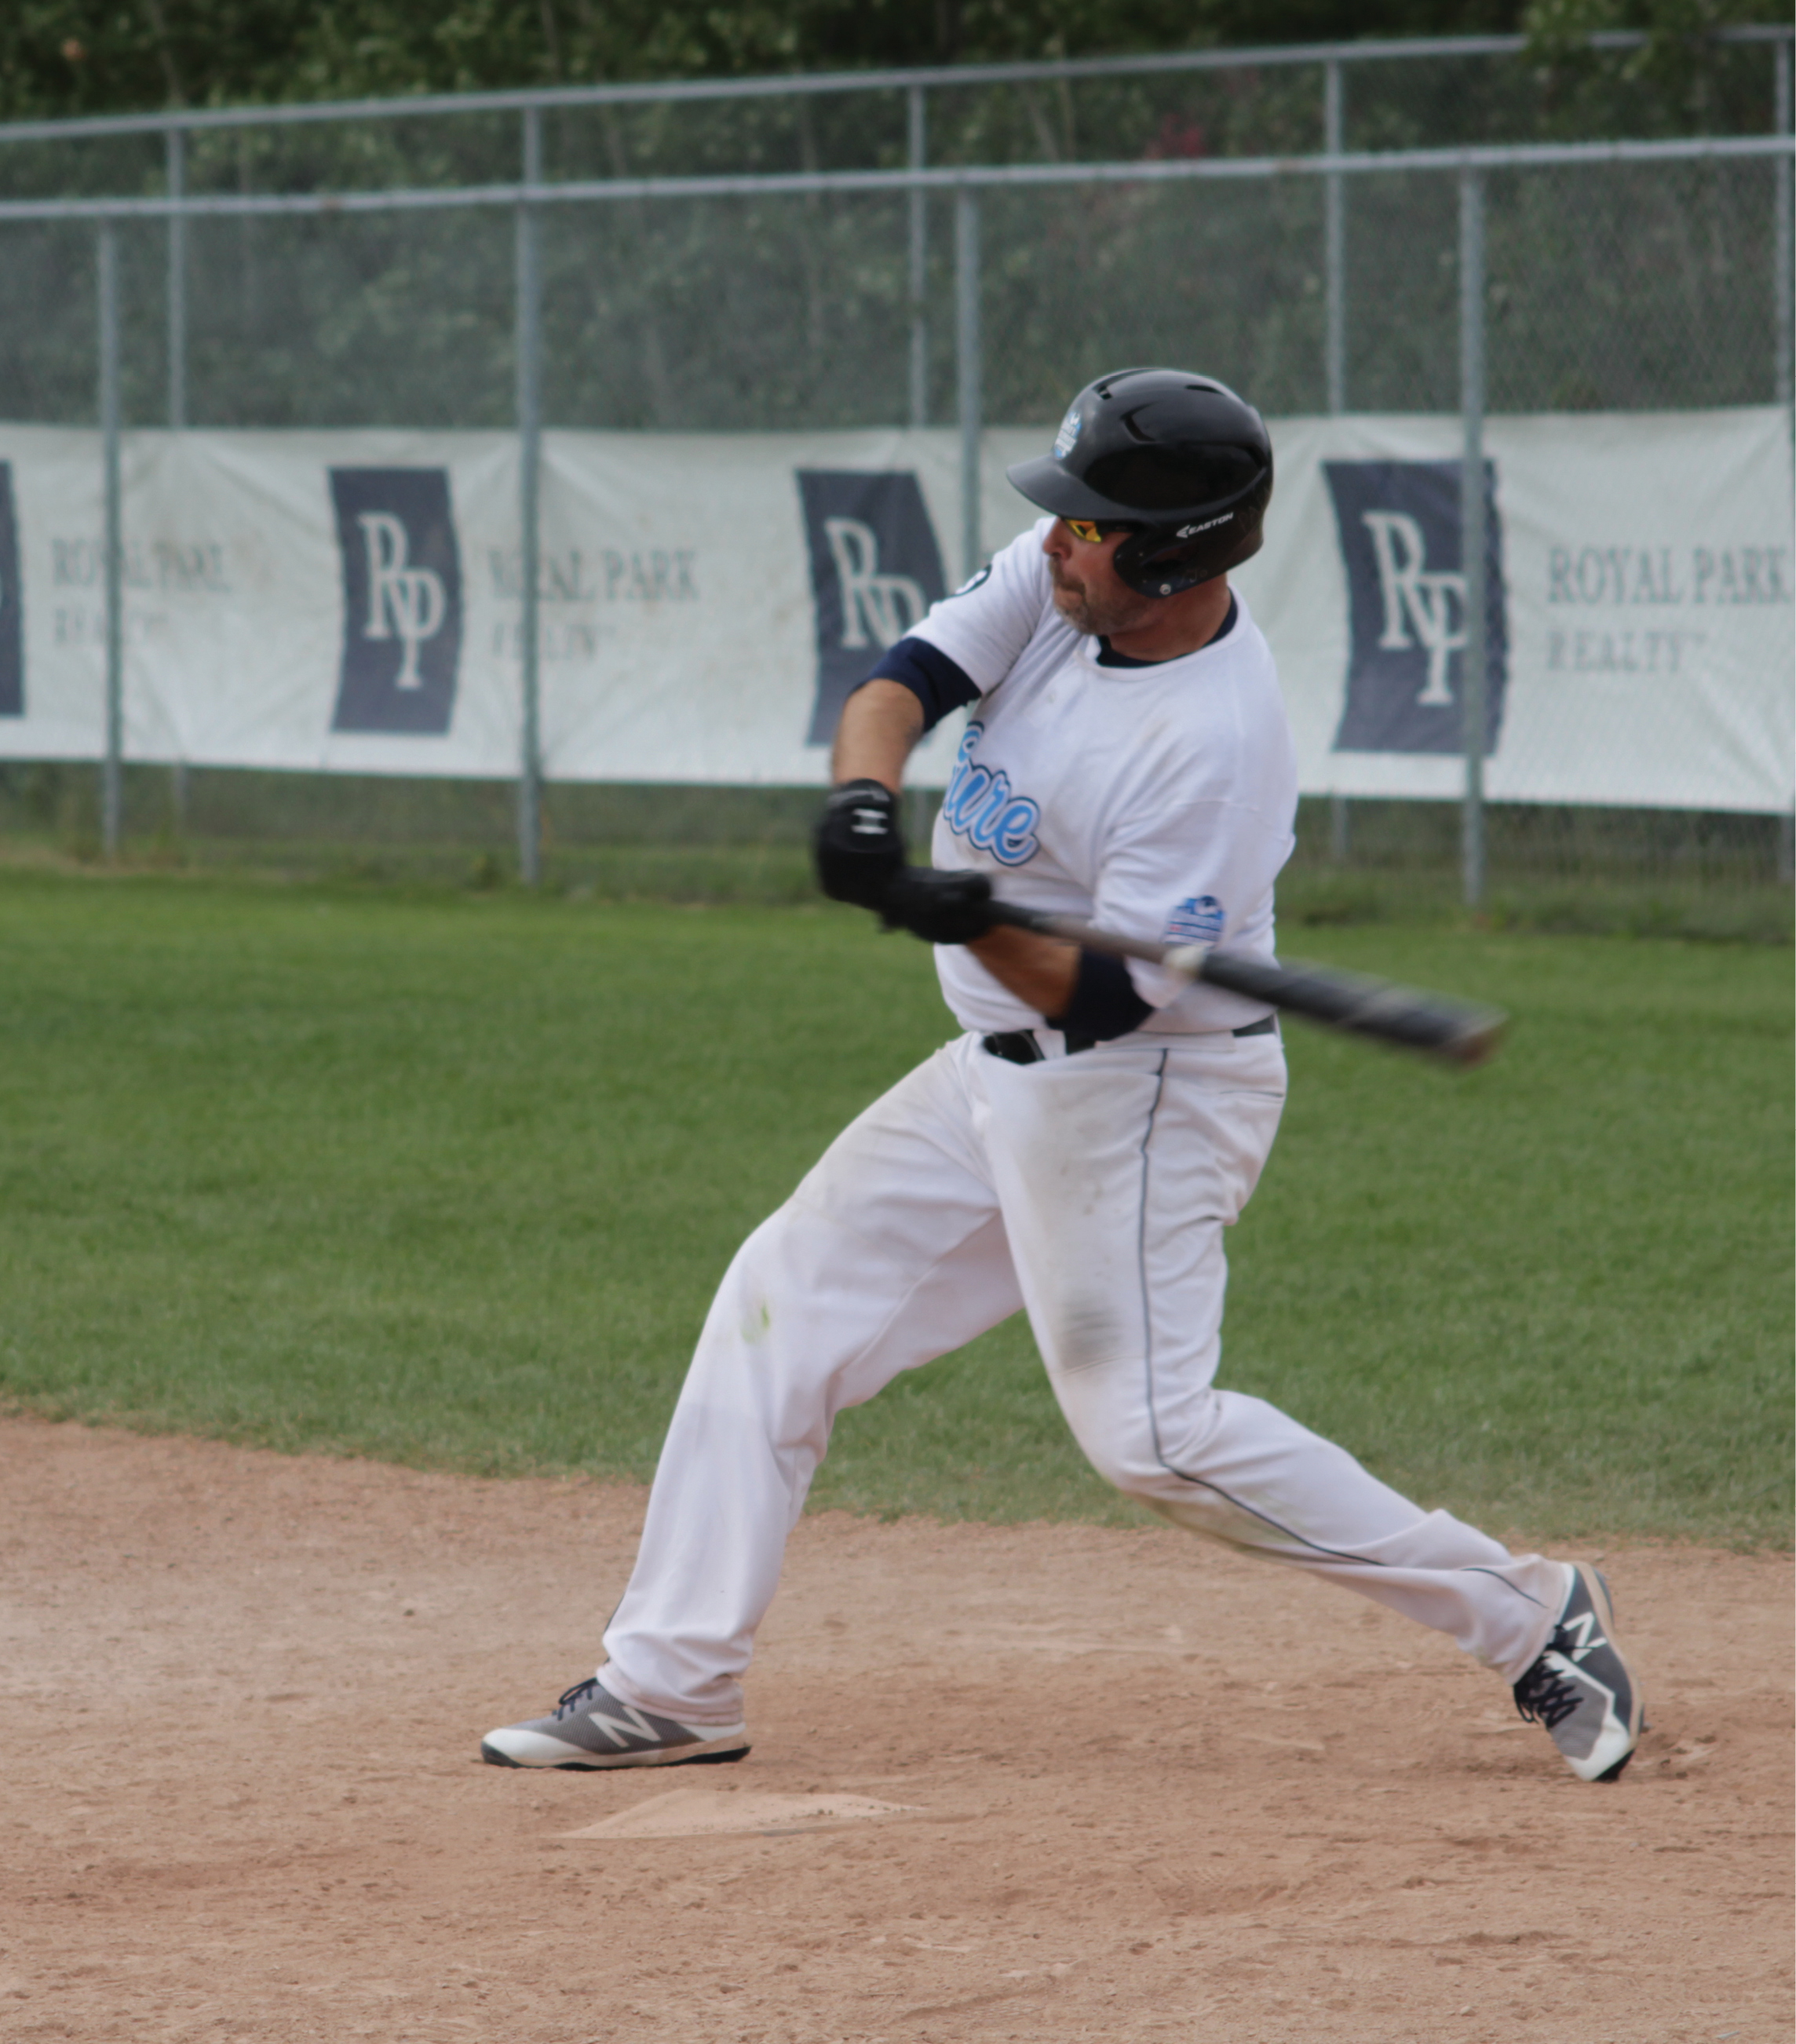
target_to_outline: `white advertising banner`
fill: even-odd
[[[517,441],[503,433],[133,432],[124,440],[125,754],[130,760],[371,773],[510,777],[518,768],[521,666]],[[544,437],[539,609],[544,767],[551,779],[806,784],[826,778],[826,740],[846,691],[958,575],[960,448],[953,429],[702,436],[551,432]],[[1486,436],[1490,609],[1486,787],[1491,798],[1775,811],[1791,806],[1793,620],[1790,447],[1786,414],[1767,408],[1694,413],[1494,417]],[[1275,422],[1279,476],[1265,550],[1237,578],[1278,655],[1307,793],[1452,797],[1463,785],[1459,697],[1466,640],[1456,418],[1357,417]],[[0,426],[0,758],[97,758],[104,744],[105,648],[101,448],[93,432]],[[1036,515],[1004,482],[1006,463],[1041,451],[1041,428],[989,432],[981,478],[984,547],[1002,545]],[[919,755],[918,778],[944,781],[957,733],[944,728]]]
[[[1789,415],[1771,408],[1685,413],[1494,417],[1486,428],[1490,730],[1484,783],[1490,799],[1770,812],[1791,807],[1796,652]],[[1265,550],[1239,576],[1279,659],[1306,793],[1451,797],[1464,785],[1459,690],[1466,631],[1459,526],[1461,429],[1456,417],[1352,417],[1284,422],[1274,428],[1279,473]]]

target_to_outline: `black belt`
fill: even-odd
[[[1016,1065],[1027,1065],[1044,1060],[1045,1055],[1033,1031],[1022,1030],[985,1035],[982,1047],[988,1053]],[[1070,1055],[1093,1048],[1098,1039],[1068,1032],[1064,1039],[1066,1054]]]
[[[1044,1060],[1045,1055],[1033,1031],[1026,1030],[990,1034],[983,1038],[983,1048],[990,1054],[1016,1065],[1027,1065]],[[1229,1033],[1238,1038],[1258,1036],[1276,1032],[1276,1016],[1269,1015]],[[1064,1037],[1066,1055],[1075,1055],[1094,1047],[1100,1039],[1070,1032]]]

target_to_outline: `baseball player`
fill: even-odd
[[[1638,1739],[1641,1699],[1615,1639],[1607,1589],[1593,1567],[1507,1550],[1444,1511],[1425,1512],[1266,1401],[1216,1387],[1225,1272],[1224,1239],[1261,1174],[1285,1100],[1286,1065],[1275,1016],[1244,997],[990,922],[993,894],[1140,935],[1273,955],[1273,882],[1294,846],[1296,765],[1270,649],[1227,574],[1258,550],[1273,482],[1271,441],[1258,413],[1215,381],[1170,370],[1130,370],[1098,378],[1073,401],[1049,454],[1011,469],[1012,484],[1047,514],[887,652],[844,709],[815,854],[823,889],[929,941],[960,1033],[859,1117],[736,1256],[713,1304],[663,1449],[633,1574],[603,1638],[608,1659],[542,1717],[490,1732],[481,1752],[496,1765],[582,1769],[737,1760],[748,1750],[740,1678],[836,1413],[1025,1308],[1062,1410],[1083,1450],[1107,1480],[1176,1524],[1348,1587],[1441,1631],[1499,1674],[1583,1780],[1615,1780]],[[964,707],[969,715],[924,870],[906,865],[898,795],[910,750],[940,718]]]

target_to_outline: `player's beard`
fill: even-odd
[[[1154,614],[1153,600],[1122,586],[1102,595],[1094,595],[1088,585],[1063,578],[1060,562],[1050,556],[1049,565],[1056,609],[1076,632],[1088,636],[1111,637],[1140,628],[1151,620]]]

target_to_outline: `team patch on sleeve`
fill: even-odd
[[[1224,905],[1213,895],[1206,894],[1181,901],[1168,916],[1161,940],[1169,943],[1217,943],[1226,920]]]

